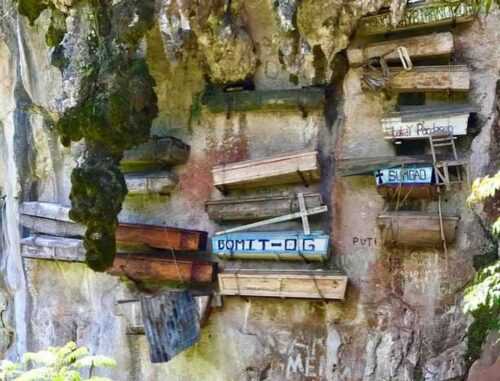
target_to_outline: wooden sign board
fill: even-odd
[[[360,21],[357,32],[361,35],[372,35],[411,30],[429,27],[435,27],[466,22],[473,20],[476,14],[473,6],[462,1],[427,1],[422,4],[413,5],[408,7],[401,21],[394,27],[392,24],[392,13],[388,11],[371,16],[363,17]]]
[[[191,294],[187,291],[180,292],[167,292],[159,295],[147,296],[140,296],[145,333],[149,344],[151,362],[156,363],[167,362],[181,352],[192,346],[199,340],[200,326],[200,320],[196,302]]]
[[[417,212],[399,211],[397,212],[389,212],[382,214],[377,217],[377,224],[381,230],[382,240],[385,245],[390,246],[429,247],[434,247],[442,245],[440,222],[439,215]],[[447,243],[451,243],[455,241],[456,230],[459,218],[451,216],[443,216],[443,228]]]
[[[360,66],[367,62],[371,59],[383,56],[386,61],[396,61],[400,59],[396,49],[399,47],[405,47],[412,60],[427,57],[445,56],[451,54],[454,50],[454,41],[452,33],[447,32],[435,33],[426,35],[394,40],[385,40],[381,42],[371,43],[363,47],[350,47],[347,51],[348,60],[351,66]]]
[[[178,165],[187,162],[190,152],[190,146],[184,143],[179,139],[172,137],[154,137],[149,141],[130,150],[126,151],[120,165],[124,172],[133,172],[142,171],[155,168],[161,168]]]
[[[434,182],[433,170],[433,166],[413,165],[414,166],[388,168],[382,169],[375,172],[375,177],[377,186],[397,186],[401,184],[404,185],[415,185],[430,184]]]
[[[455,136],[467,134],[467,126],[470,113],[477,110],[473,107],[466,105],[461,106],[459,105],[448,106],[418,106],[406,109],[400,112],[394,112],[381,119],[381,122],[385,139],[392,140],[417,139],[425,139],[431,136]]]
[[[275,195],[256,197],[232,198],[228,198],[220,200],[214,200],[206,202],[206,210],[211,219],[217,221],[237,221],[265,219],[284,215],[290,213],[299,212],[299,205],[297,195],[293,194],[287,194],[285,195]],[[308,210],[323,205],[321,194],[315,193],[304,194],[305,205]]]
[[[152,194],[169,195],[177,184],[178,180],[175,174],[165,171],[159,171],[161,172],[141,173],[130,173],[125,175],[125,178],[128,190],[128,195],[130,196]]]
[[[406,71],[402,69],[390,68],[390,78],[388,82],[388,87],[391,91],[400,92],[427,92],[450,91],[465,92],[470,90],[470,73],[466,65],[443,65],[441,66],[415,66],[411,71]]]
[[[303,183],[307,184],[315,182],[320,179],[320,166],[318,160],[318,154],[315,150],[308,152],[304,152],[285,154],[266,159],[252,160],[217,166],[212,169],[212,173],[215,187],[222,191],[229,189],[246,188],[262,186],[290,184],[295,183]]]
[[[309,236],[298,232],[238,232],[234,233],[223,234],[212,237],[212,252],[223,258],[248,259],[298,260],[324,260],[328,258],[329,236],[321,232],[312,232]]]
[[[324,299],[336,299],[343,300],[345,296],[347,285],[347,277],[340,273],[334,271],[320,270],[260,270],[241,269],[237,270],[226,270],[219,274],[219,287],[222,295],[234,295],[268,297],[293,298]]]
[[[21,255],[25,258],[66,261],[73,262],[85,262],[85,251],[82,240],[78,239],[41,235],[25,237],[21,241]]]

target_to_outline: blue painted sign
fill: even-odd
[[[217,235],[212,238],[212,252],[223,258],[248,259],[273,259],[296,260],[322,260],[328,258],[329,236],[321,232],[313,232],[309,235],[305,235],[300,232],[239,232]]]
[[[375,177],[377,186],[389,185],[418,185],[433,184],[433,166],[412,166],[410,167],[399,167],[382,169],[375,172]]]

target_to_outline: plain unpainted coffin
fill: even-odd
[[[217,166],[212,169],[212,173],[215,187],[224,192],[227,189],[249,188],[263,186],[302,183],[308,184],[316,182],[320,179],[320,168],[317,151],[309,151],[284,154],[264,159],[250,160]]]
[[[268,297],[291,298],[322,299],[334,299],[343,300],[345,296],[347,285],[347,276],[335,271],[327,270],[266,270],[244,269],[225,269],[224,272],[218,274],[220,291],[222,295],[234,295]]]
[[[159,172],[139,173],[129,173],[125,175],[128,192],[128,196],[152,195],[156,194],[163,195],[169,195],[178,183],[178,179],[176,175],[167,171],[157,171]]]

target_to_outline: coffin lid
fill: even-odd
[[[478,107],[470,104],[444,104],[440,105],[433,105],[411,106],[400,106],[400,111],[392,112],[386,115],[385,118],[395,118],[393,117],[401,118],[401,122],[410,122],[424,119],[428,119],[458,115],[473,113],[480,111]]]
[[[396,220],[399,218],[406,218],[431,219],[435,219],[439,220],[439,214],[435,213],[429,213],[417,211],[399,211],[395,212],[389,212],[380,214],[377,218],[382,219],[392,219]],[[453,220],[457,221],[461,218],[457,216],[446,216],[442,215],[443,220]]]
[[[227,273],[239,275],[287,275],[310,276],[345,276],[346,274],[341,271],[337,269],[264,269],[238,268],[240,269],[232,268],[226,268],[222,273]]]

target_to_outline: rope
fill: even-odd
[[[176,267],[177,273],[179,280],[181,283],[185,283],[184,279],[183,279],[180,271],[178,265],[176,258],[174,249],[171,248],[171,253],[174,260],[174,263]],[[193,266],[193,261],[192,264]]]
[[[448,252],[447,247],[446,238],[444,230],[444,226],[442,217],[441,198],[441,194],[439,188],[438,189],[438,207],[440,226],[440,232],[445,256],[447,257]]]

